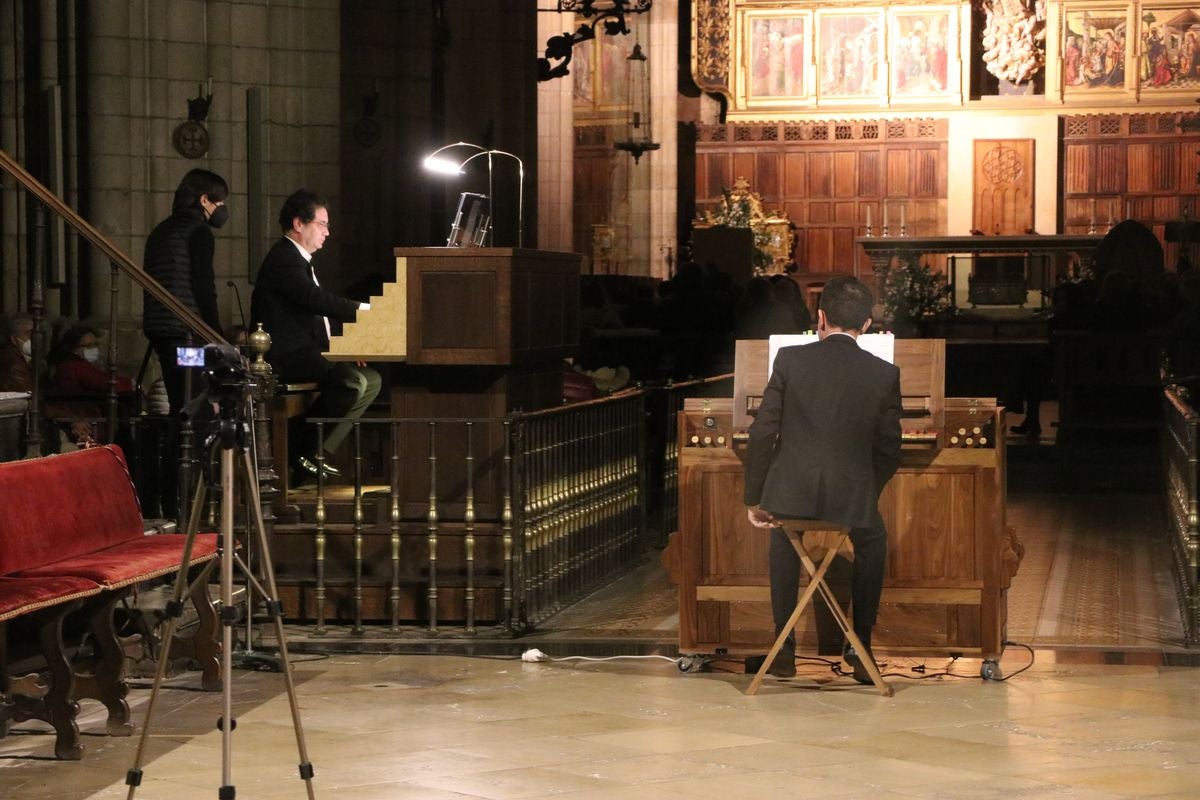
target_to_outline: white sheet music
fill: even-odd
[[[894,333],[872,333],[858,336],[857,341],[861,348],[890,363],[894,363]],[[808,344],[818,341],[818,335],[814,333],[797,334],[773,335],[769,338],[767,375],[769,379],[777,353],[783,347]]]

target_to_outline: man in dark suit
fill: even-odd
[[[278,217],[283,236],[268,252],[258,274],[252,298],[252,316],[273,338],[267,358],[282,383],[317,383],[321,394],[308,413],[313,417],[344,417],[324,438],[323,451],[332,455],[378,393],[382,382],[378,373],[362,363],[330,362],[321,354],[329,349],[329,318],[353,322],[356,312],[370,307],[332,294],[320,288],[311,264],[313,254],[322,247],[329,234],[329,216],[327,204],[315,194],[302,188],[287,198]],[[315,426],[306,425],[292,466],[311,475],[317,475]],[[325,472],[336,477],[340,471],[326,463]]]
[[[881,595],[886,559],[887,533],[877,507],[880,493],[899,465],[901,400],[898,368],[858,347],[856,338],[870,327],[873,301],[869,289],[853,277],[837,277],[827,282],[821,296],[817,327],[818,343],[780,349],[750,434],[745,463],[745,497],[749,520],[756,527],[771,529],[770,572],[773,616],[778,636],[796,607],[801,562],[779,524],[789,518],[815,518],[849,526],[854,552],[852,598],[854,630],[868,650]],[[779,678],[795,675],[793,636],[768,669]],[[859,682],[871,682],[858,654],[848,648],[845,656]]]

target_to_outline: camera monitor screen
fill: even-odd
[[[177,365],[183,367],[205,367],[205,362],[204,347],[191,347],[181,346],[176,348],[177,352]]]
[[[484,245],[490,225],[490,200],[487,195],[465,192],[461,194],[457,212],[454,219],[447,242],[448,247],[478,247]]]

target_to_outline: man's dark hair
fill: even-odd
[[[293,220],[298,217],[305,223],[311,223],[315,218],[317,208],[328,208],[328,204],[317,194],[305,189],[299,189],[286,199],[281,209],[278,220],[281,230],[285,233],[291,230]]]
[[[184,176],[176,190],[172,208],[173,213],[198,205],[201,195],[207,195],[210,202],[217,203],[224,201],[229,193],[228,185],[222,177],[206,169],[196,168],[191,170]]]
[[[870,289],[856,278],[848,276],[838,276],[827,281],[821,293],[819,306],[825,313],[829,325],[842,329],[852,330],[861,328],[871,316],[874,301]]]

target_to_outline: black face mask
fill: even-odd
[[[226,205],[220,205],[211,213],[207,219],[207,224],[216,230],[220,228],[229,220],[229,211]]]

